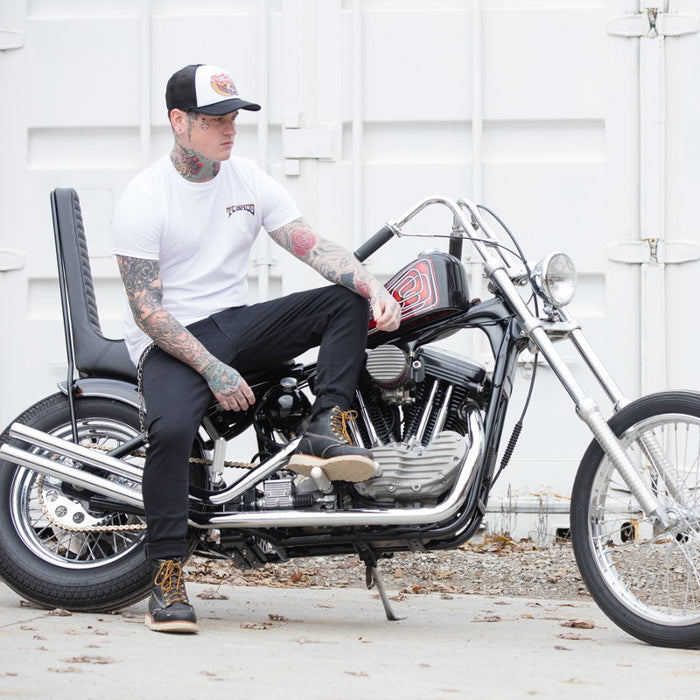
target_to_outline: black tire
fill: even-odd
[[[111,511],[99,512],[88,509],[87,503],[61,492],[61,481],[0,460],[0,575],[10,587],[27,600],[44,607],[96,612],[113,611],[143,599],[149,593],[152,569],[144,554],[145,522],[142,516]],[[138,409],[121,402],[102,397],[83,397],[75,401],[80,443],[112,449],[140,433]],[[15,421],[72,441],[68,400],[62,393],[56,393],[33,405],[19,416]],[[72,532],[59,526],[76,522],[114,528],[109,532]],[[127,461],[140,467],[143,458],[133,454]],[[70,519],[60,520],[56,515],[64,515]]]
[[[700,647],[700,394],[689,392],[669,392],[647,396],[630,404],[613,417],[609,423],[645,484],[668,512],[675,514],[677,523],[663,530],[655,527],[596,441],[590,444],[581,462],[572,491],[571,518],[572,542],[579,569],[591,595],[606,615],[629,634],[652,645],[677,648]],[[651,456],[655,446],[660,447],[664,457]]]

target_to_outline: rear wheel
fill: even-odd
[[[581,463],[572,492],[571,518],[573,547],[582,576],[591,594],[604,612],[619,626],[637,638],[654,645],[683,648],[700,647],[700,394],[676,392],[648,396],[627,406],[609,422],[620,439],[623,449],[647,487],[665,510],[677,522],[664,529],[648,517],[597,442],[590,445]]]
[[[38,605],[88,611],[114,610],[140,600],[149,593],[152,565],[144,558],[145,520],[142,515],[96,506],[78,492],[54,477],[44,476],[30,469],[0,461],[0,574],[7,584],[26,599]],[[139,417],[137,408],[106,398],[87,397],[77,399],[75,403],[79,444],[109,452],[139,434]],[[59,393],[48,397],[26,410],[15,421],[67,440],[73,440],[67,397]],[[143,466],[143,454],[135,453],[123,459],[133,465]],[[126,486],[134,486],[122,477],[110,476]],[[42,453],[41,448],[33,447],[33,451]]]

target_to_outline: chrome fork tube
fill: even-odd
[[[576,328],[570,332],[569,336],[574,346],[613,404],[615,412],[619,410],[629,403],[629,399],[622,392],[590,344],[580,328]],[[567,322],[571,322],[572,318],[565,309],[559,309],[558,312],[562,321]]]
[[[647,516],[658,520],[664,528],[673,524],[663,506],[646,485],[621,447],[617,438],[608,425],[595,401],[585,394],[568,367],[556,350],[541,321],[531,313],[515,289],[505,269],[497,265],[489,271],[493,280],[497,283],[512,305],[529,339],[536,345],[575,404],[578,416],[586,423],[598,442],[613,462],[623,480],[639,503]]]

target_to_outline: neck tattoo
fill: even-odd
[[[219,161],[213,161],[206,158],[192,149],[185,148],[177,142],[170,155],[171,162],[179,174],[185,179],[192,182],[205,182],[210,180],[218,174],[221,166]]]

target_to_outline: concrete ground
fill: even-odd
[[[376,592],[357,589],[258,588],[187,584],[200,619],[200,635],[181,636],[150,632],[143,624],[145,601],[116,614],[68,614],[20,605],[20,597],[0,582],[0,697],[20,698],[85,699],[295,698],[314,699],[375,698],[591,698],[696,698],[700,672],[700,651],[659,649],[642,644],[612,625],[593,603],[476,596],[411,595],[392,603],[403,621],[387,622]]]

